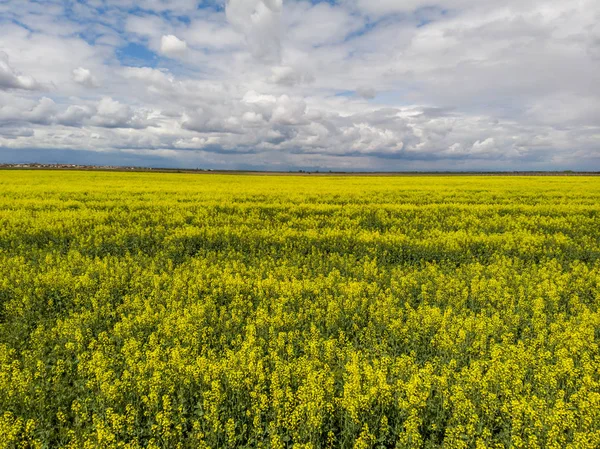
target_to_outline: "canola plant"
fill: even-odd
[[[0,171],[0,448],[275,448],[600,448],[600,177],[423,177],[263,176],[93,172]]]

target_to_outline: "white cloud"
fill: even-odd
[[[160,52],[168,56],[176,56],[181,55],[185,53],[187,49],[187,45],[185,41],[181,40],[173,35],[162,35],[161,41]]]
[[[265,121],[263,115],[259,113],[252,111],[248,111],[243,114],[242,118],[243,122],[246,126],[257,126],[264,125]]]
[[[7,54],[0,51],[0,89],[13,89],[34,90],[40,87],[36,80],[30,76],[21,74],[9,64],[9,58]]]
[[[91,71],[82,67],[78,67],[72,71],[72,77],[75,82],[89,88],[94,88],[99,86],[97,79],[92,75]]]
[[[214,16],[199,18],[191,21],[189,25],[185,27],[180,27],[177,32],[190,46],[222,51],[227,50],[232,50],[244,46],[244,39],[235,31],[230,26],[222,15]]]
[[[226,15],[228,20],[234,28],[245,36],[249,49],[253,56],[261,60],[270,61],[279,61],[281,57],[281,24],[282,0],[227,0],[226,11]]]
[[[91,119],[91,125],[110,128],[145,128],[146,123],[144,119],[138,115],[136,115],[131,107],[109,97],[103,97],[97,105],[96,109],[96,113]]]
[[[38,100],[20,99],[13,96],[2,96],[0,99],[0,131],[3,124],[11,125],[16,124],[22,125],[25,124],[47,125],[53,122],[57,109],[56,104],[51,98],[43,97]]]
[[[204,108],[199,108],[198,110],[183,114],[181,125],[184,129],[206,134],[215,133],[239,133],[242,131],[239,118],[228,114],[229,111],[216,109],[206,105]]]
[[[288,66],[275,66],[271,68],[272,74],[269,81],[273,83],[290,87],[298,84],[307,83],[312,83],[314,80],[314,76],[310,73],[299,68],[295,68]]]
[[[308,122],[305,116],[306,112],[306,104],[302,99],[292,98],[286,95],[283,95],[277,99],[272,112],[271,122],[276,124],[285,125],[303,125],[308,123]]]
[[[126,17],[125,29],[127,32],[146,37],[158,37],[166,33],[171,28],[169,24],[159,17],[155,15],[132,15]]]
[[[165,88],[173,83],[174,79],[166,71],[162,71],[146,67],[126,67],[121,71],[126,78],[136,80],[143,81],[153,85],[158,85]]]
[[[299,2],[290,2],[286,3],[283,19],[285,27],[285,33],[286,43],[291,42],[300,47],[309,51],[316,46],[339,44],[350,34],[360,31],[364,26],[364,19],[349,9],[339,5],[334,5],[324,2],[314,4],[304,1]]]
[[[95,108],[93,106],[85,105],[70,105],[64,112],[58,115],[57,119],[58,123],[68,126],[80,126],[83,122],[92,118],[96,112]]]

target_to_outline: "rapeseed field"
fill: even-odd
[[[391,177],[194,175],[149,173],[0,171],[0,448],[295,448],[600,448],[600,177]]]

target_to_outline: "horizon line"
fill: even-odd
[[[523,176],[600,176],[600,171],[552,170],[436,170],[377,171],[362,170],[302,169],[279,170],[251,169],[219,169],[203,168],[167,167],[153,167],[122,165],[78,164],[60,163],[0,163],[0,170],[38,170],[77,171],[103,171],[126,172],[146,172],[192,174],[228,174],[281,175],[360,175],[367,176],[382,175],[386,176],[421,175],[454,175]]]

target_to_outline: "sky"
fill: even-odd
[[[413,171],[417,170],[600,170],[600,0],[311,0],[0,0],[0,163],[34,162],[218,169]]]

